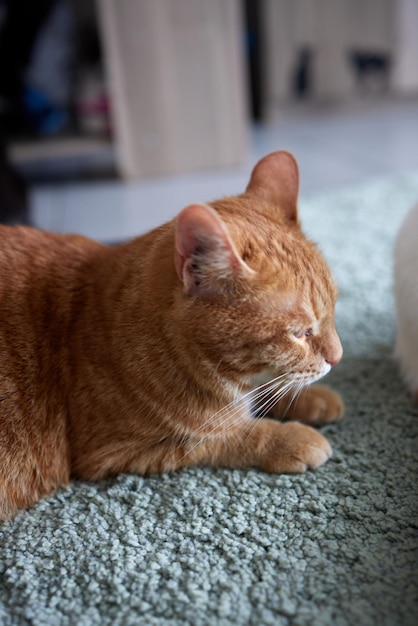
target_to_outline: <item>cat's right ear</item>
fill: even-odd
[[[221,290],[228,287],[234,279],[251,275],[253,272],[241,258],[225,226],[215,210],[204,204],[195,204],[187,207],[180,212],[176,219],[175,240],[175,266],[177,274],[189,293],[199,294],[214,295]]]
[[[256,164],[252,172],[250,181],[245,192],[266,200],[281,209],[289,221],[298,223],[298,212],[297,208],[299,188],[299,170],[297,162],[294,156],[290,153],[286,151],[277,151],[267,155]]]

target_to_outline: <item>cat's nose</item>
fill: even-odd
[[[332,366],[330,367],[333,367],[337,365],[341,360],[342,356],[342,351],[340,355],[338,357],[331,360],[332,359],[326,359],[326,362]]]
[[[337,365],[341,360],[343,355],[343,351],[341,343],[339,338],[336,332],[333,340],[332,345],[327,354],[325,358],[326,362],[333,367]]]

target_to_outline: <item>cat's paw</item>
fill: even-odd
[[[302,392],[296,401],[294,418],[304,423],[314,425],[321,425],[340,420],[343,415],[344,411],[344,404],[341,396],[327,386],[319,385],[313,385]]]
[[[315,426],[327,424],[338,420],[343,416],[344,410],[344,404],[340,395],[328,387],[321,385],[313,385],[306,388],[297,396],[293,402],[282,402],[280,406],[276,407],[274,413],[274,417],[296,420],[306,424]]]
[[[327,439],[317,431],[310,427],[294,422],[290,422],[280,425],[279,437],[271,442],[268,457],[265,459],[264,468],[269,471],[285,473],[303,473],[309,468],[314,469],[324,464],[332,455],[332,449]]]

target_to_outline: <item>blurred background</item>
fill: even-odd
[[[185,205],[243,191],[254,163],[263,155],[275,149],[290,149],[300,162],[303,195],[386,176],[418,170],[418,0],[0,0],[0,222],[23,223],[58,232],[78,232],[105,242],[118,242],[143,232],[174,216]]]

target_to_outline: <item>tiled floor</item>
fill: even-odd
[[[305,196],[319,191],[410,171],[418,171],[418,100],[353,105],[343,108],[329,107],[283,114],[280,123],[270,126],[252,128],[249,133],[249,154],[244,167],[232,170],[213,171],[173,178],[163,178],[126,184],[117,181],[97,182],[38,187],[33,190],[31,218],[35,226],[59,232],[77,232],[104,241],[119,241],[139,234],[171,218],[188,203],[213,199],[219,196],[241,192],[245,187],[253,164],[263,155],[273,150],[284,149],[292,151],[299,160],[301,175],[301,194]]]

